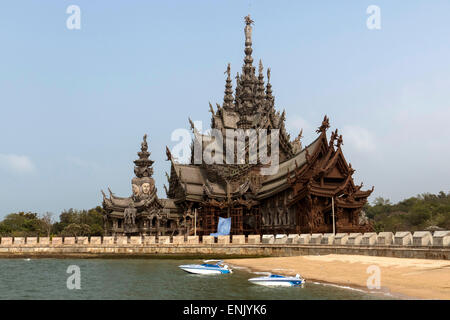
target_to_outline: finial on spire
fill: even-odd
[[[250,14],[248,15],[244,18],[246,23],[246,25],[250,25],[255,23],[254,22],[250,17]]]
[[[230,78],[231,66],[230,62],[229,64],[228,62],[227,69],[224,73],[225,74],[226,73],[228,77],[229,78]]]
[[[270,82],[271,73],[271,69],[269,67],[267,70],[267,74],[268,82]]]
[[[263,66],[261,58],[259,61],[259,74],[262,74],[263,70]]]
[[[143,138],[143,142],[141,144],[141,150],[142,152],[146,152],[148,149],[147,138],[147,134],[144,134]]]

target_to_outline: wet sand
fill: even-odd
[[[259,258],[245,259],[229,259],[225,261],[230,265],[248,268],[253,271],[262,272],[270,272],[285,275],[301,274],[309,282],[315,281],[325,283],[329,283],[361,289],[371,292],[387,293],[399,298],[428,299],[443,299],[450,300],[450,261],[445,260],[412,259],[354,255],[332,255]],[[380,267],[380,289],[368,289],[367,284],[368,278],[375,273],[367,271],[371,265]],[[368,283],[374,285],[375,281]]]

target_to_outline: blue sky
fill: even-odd
[[[253,57],[272,69],[272,82],[277,108],[286,110],[288,130],[295,136],[304,127],[304,144],[312,141],[325,113],[330,117],[332,129],[337,128],[343,133],[345,155],[356,170],[356,182],[376,189],[371,199],[381,195],[395,201],[424,192],[450,191],[450,127],[448,123],[450,116],[450,36],[450,1],[275,1],[205,1],[83,1],[19,1],[4,0],[0,5],[0,216],[16,211],[53,212],[57,215],[65,208],[91,208],[101,203],[100,189],[110,187],[118,195],[127,196],[131,193],[130,180],[133,175],[133,163],[144,133],[148,134],[159,195],[163,197],[164,171],[170,170],[165,155],[165,146],[173,147],[176,143],[170,140],[172,130],[189,127],[188,116],[209,126],[208,101],[222,103],[226,64],[230,61],[233,75],[241,69],[244,52],[243,17],[250,13],[255,23],[253,30]],[[73,4],[81,8],[81,30],[66,29],[67,7]],[[366,7],[377,4],[381,10],[381,30],[368,30]]]

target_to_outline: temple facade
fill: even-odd
[[[128,197],[117,197],[109,188],[109,198],[102,190],[103,198],[103,208],[105,209],[104,220],[104,229],[106,235],[158,235],[173,234],[177,229],[180,216],[179,212],[172,199],[159,199],[157,195],[157,191],[153,177],[152,179],[153,171],[152,165],[154,161],[149,159],[150,152],[148,152],[147,135],[145,135],[141,146],[141,150],[138,154],[139,158],[133,162],[135,165],[134,170],[135,176],[131,181],[132,196]]]
[[[371,230],[371,225],[360,221],[362,209],[373,189],[362,191],[362,185],[355,185],[353,178],[354,169],[346,160],[342,151],[343,137],[335,129],[328,139],[329,120],[326,115],[317,130],[318,137],[306,147],[302,146],[302,131],[295,139],[291,139],[285,128],[285,112],[280,113],[275,107],[275,99],[270,82],[270,68],[266,73],[266,83],[261,60],[257,74],[253,64],[252,51],[252,21],[248,15],[245,19],[245,58],[241,73],[236,75],[235,89],[233,89],[230,64],[227,68],[223,104],[217,104],[216,110],[210,105],[212,131],[219,132],[224,139],[219,139],[211,133],[201,135],[190,120],[193,136],[191,160],[189,164],[178,163],[166,147],[167,158],[171,165],[170,174],[166,174],[169,186],[166,190],[167,199],[158,199],[152,173],[152,167],[145,136],[139,154],[139,159],[135,161],[135,177],[132,181],[132,196],[128,198],[116,197],[111,191],[109,199],[104,193],[103,205],[106,211],[105,220],[105,230],[108,235],[124,234],[187,235],[208,235],[217,231],[219,217],[231,218],[231,234],[293,233],[338,232],[365,232]],[[244,161],[239,162],[237,158],[236,138],[228,136],[229,131],[250,132],[252,128],[257,132],[264,130],[268,137],[276,133],[277,141],[276,149],[269,137],[264,144],[268,155],[277,157],[277,170],[269,174],[263,173],[269,163],[261,161],[259,155],[254,162],[250,155],[255,146],[253,140],[248,137],[243,141]],[[215,163],[199,157],[197,150],[213,150],[214,157],[221,153],[224,158],[231,144],[233,151],[232,163]]]

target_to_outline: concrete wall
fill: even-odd
[[[348,239],[347,244],[350,245],[360,245],[362,240],[362,236],[364,236],[360,233],[350,233]]]
[[[297,234],[289,234],[287,239],[287,243],[290,244],[296,244],[298,243],[299,235]]]
[[[430,231],[415,231],[413,235],[413,245],[416,246],[428,246],[433,244],[433,237]]]
[[[433,245],[438,246],[450,246],[450,231],[435,231],[433,235]]]
[[[334,238],[334,244],[337,245],[343,245],[347,244],[348,238],[348,234],[346,233],[337,233]]]
[[[309,244],[311,240],[311,235],[309,234],[300,234],[299,239],[297,241],[298,244]]]
[[[261,242],[261,236],[259,235],[248,235],[247,240],[248,238],[248,244],[260,244]]]
[[[310,244],[321,244],[321,241],[323,237],[323,234],[321,234],[315,233],[317,234],[312,234],[310,240]]]
[[[277,244],[286,244],[287,242],[288,236],[285,234],[278,234],[275,236],[275,240],[274,243]]]
[[[377,234],[375,233],[364,233],[362,237],[361,244],[364,245],[374,245],[377,241]]]
[[[412,236],[411,232],[396,232],[394,238],[394,243],[397,245],[411,245],[412,243]]]
[[[390,235],[385,233],[376,234],[372,233],[360,234],[318,234],[264,235],[261,242],[261,235],[249,235],[219,236],[216,242],[212,236],[203,236],[201,243],[198,236],[180,237],[160,236],[157,240],[155,236],[136,237],[81,237],[75,238],[69,237],[37,238],[33,237],[25,238],[19,237],[15,238],[7,237],[0,238],[0,256],[34,255],[41,256],[67,256],[134,254],[138,255],[161,254],[215,255],[229,255],[282,256],[316,254],[357,254],[396,257],[440,259],[450,259],[450,231],[437,231],[433,233],[427,232],[403,233],[395,233],[395,244],[391,244]],[[345,243],[346,238],[353,239],[351,243]]]
[[[380,245],[389,245],[393,244],[394,234],[391,232],[380,232],[377,237],[377,244]]]
[[[187,239],[187,243],[190,244],[199,244],[199,236],[188,236]]]
[[[335,238],[335,234],[331,233],[326,233],[324,234],[323,235],[323,236],[321,240],[321,244],[333,244]]]

